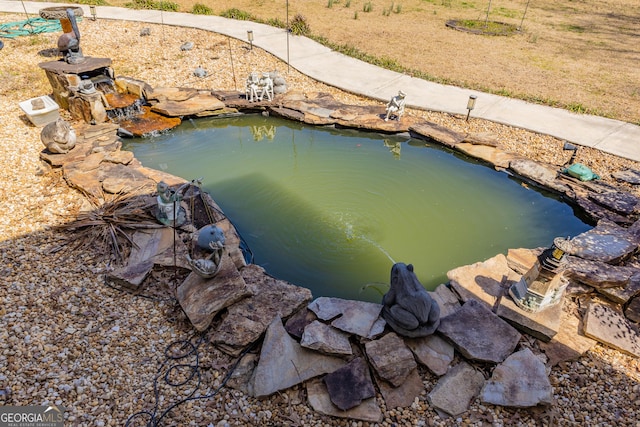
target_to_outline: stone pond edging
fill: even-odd
[[[406,339],[387,329],[380,315],[381,305],[329,298],[312,299],[310,291],[269,276],[261,267],[246,263],[240,249],[240,239],[233,226],[208,194],[194,190],[190,196],[216,211],[213,220],[224,229],[228,248],[220,275],[206,280],[190,272],[176,291],[178,301],[196,329],[203,332],[217,348],[236,357],[253,344],[261,342],[261,354],[246,353],[232,384],[250,395],[260,397],[304,383],[310,405],[319,413],[374,422],[381,421],[382,413],[375,398],[376,385],[388,408],[409,406],[424,389],[417,366],[421,365],[440,378],[427,399],[437,412],[454,416],[463,413],[475,397],[490,404],[520,407],[551,404],[553,392],[546,373],[550,366],[583,355],[597,340],[636,357],[640,356],[636,322],[640,321],[640,263],[636,257],[640,238],[639,203],[633,195],[602,182],[583,182],[563,174],[557,166],[544,164],[501,150],[499,142],[489,135],[463,134],[409,115],[399,121],[384,121],[385,106],[357,106],[341,104],[326,93],[277,95],[272,102],[250,103],[238,92],[161,88],[155,89],[133,79],[122,79],[120,84],[144,94],[152,109],[166,116],[195,117],[261,112],[313,125],[336,126],[385,133],[405,133],[429,141],[434,141],[559,195],[599,225],[585,235],[579,253],[571,254],[567,270],[575,285],[569,292],[588,301],[580,319],[567,313],[560,304],[535,315],[519,310],[504,293],[504,276],[511,283],[518,281],[539,255],[540,249],[521,249],[448,272],[449,282],[429,293],[440,304],[442,322],[434,336]],[[128,197],[140,197],[152,210],[158,181],[174,186],[185,184],[186,180],[142,166],[132,153],[123,151],[116,123],[74,124],[78,139],[76,147],[66,154],[41,153],[41,158],[53,167],[61,169],[66,182],[99,205]],[[126,265],[106,273],[109,279],[133,289],[144,282],[153,268],[170,268],[177,258],[184,271],[188,271],[182,257],[188,250],[168,244],[172,230],[166,227],[135,231],[147,252],[132,250]],[[537,338],[546,357],[522,339],[522,332]],[[183,244],[199,228],[195,224],[181,231]],[[528,381],[504,373],[529,371]],[[502,389],[514,391],[508,395],[498,392]],[[192,203],[186,196],[182,203]]]

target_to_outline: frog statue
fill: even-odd
[[[413,338],[431,335],[438,328],[440,321],[440,309],[438,304],[430,295],[416,277],[412,264],[396,263],[391,270],[390,290],[382,298],[382,316],[392,329],[400,335]]]

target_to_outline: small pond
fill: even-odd
[[[203,185],[232,221],[251,251],[254,263],[262,266],[273,276],[312,290],[314,297],[329,296],[378,302],[388,286],[391,266],[395,262],[412,263],[421,282],[430,290],[446,280],[446,272],[453,268],[484,260],[512,248],[549,247],[556,236],[574,236],[591,228],[574,215],[572,208],[548,194],[528,188],[514,178],[443,148],[417,139],[303,125],[293,122],[254,114],[233,118],[188,120],[172,132],[150,138],[127,140],[126,147],[146,166],[188,179],[203,178]]]

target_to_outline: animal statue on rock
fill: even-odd
[[[391,98],[387,104],[386,109],[385,121],[387,121],[391,118],[395,117],[399,121],[401,117],[404,113],[406,99],[406,95],[403,91],[399,91],[397,95]]]
[[[80,33],[77,24],[74,10],[70,8],[65,10],[71,26],[71,31],[65,33],[58,38],[58,50],[63,55],[66,62],[72,64],[77,64],[85,61],[85,57],[84,59],[80,45]]]
[[[430,295],[416,277],[412,264],[396,263],[391,270],[390,290],[382,298],[382,316],[392,329],[400,335],[408,337],[422,337],[430,335],[438,328],[440,321],[440,309],[438,304]]]
[[[41,140],[49,152],[56,154],[65,154],[75,147],[76,143],[76,134],[74,130],[68,122],[59,117],[56,121],[46,124],[42,130],[40,136]]]

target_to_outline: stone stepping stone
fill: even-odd
[[[635,357],[640,357],[640,335],[635,329],[631,328],[627,320],[623,315],[600,303],[592,302],[589,306],[583,321],[585,335],[613,348]]]
[[[327,388],[332,403],[342,410],[348,410],[361,404],[363,400],[375,397],[375,389],[369,373],[369,369],[365,359],[361,357],[357,357],[346,365],[333,372],[326,375],[323,380]]]
[[[278,391],[286,389],[318,376],[336,371],[346,365],[346,361],[337,357],[324,355],[304,348],[287,333],[279,316],[275,316],[266,331],[260,355],[259,361],[254,373],[253,384],[253,393],[255,397],[268,396]]]
[[[483,374],[475,369],[466,362],[462,361],[452,368],[445,376],[441,377],[437,384],[428,395],[428,401],[437,411],[441,411],[451,416],[457,416],[467,411],[471,402],[478,394],[484,385],[485,379]]]
[[[209,327],[214,318],[221,310],[234,304],[239,301],[252,295],[230,257],[226,253],[221,259],[221,265],[219,273],[214,278],[206,279],[192,272],[178,288],[176,294],[178,301],[193,325],[199,331],[204,331]]]
[[[484,402],[502,406],[523,408],[535,406],[539,404],[548,405],[553,404],[553,390],[546,372],[545,366],[541,360],[532,353],[530,349],[526,348],[513,354],[495,368],[490,379],[485,384],[480,393],[480,399]]]
[[[467,359],[485,362],[499,363],[506,359],[515,349],[521,337],[518,331],[487,308],[484,304],[474,300],[469,300],[455,314],[442,318],[438,331],[453,343],[454,347]]]

